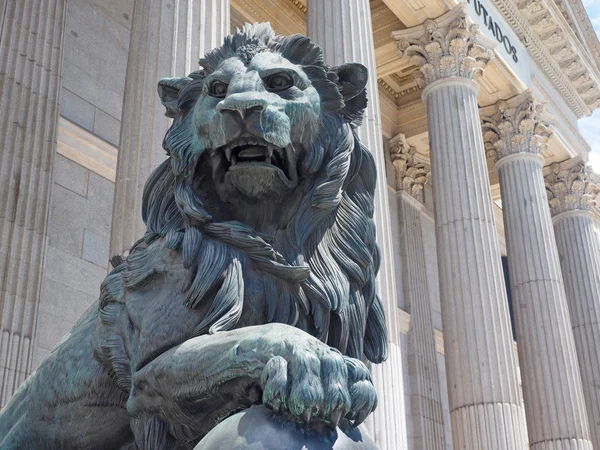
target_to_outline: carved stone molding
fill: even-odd
[[[553,216],[570,211],[589,211],[595,207],[597,195],[600,191],[600,186],[592,180],[592,170],[591,166],[586,165],[584,161],[580,161],[570,167],[564,164],[556,163],[551,165],[552,172],[545,177],[546,189],[551,210]]]
[[[480,108],[482,128],[487,157],[497,160],[509,155],[520,153],[526,153],[539,154],[547,145],[549,137],[552,133],[549,123],[544,117],[544,105],[538,102],[528,90],[508,100],[499,101],[494,105]]]
[[[581,75],[588,75],[595,80],[600,80],[600,72],[598,67],[586,58],[580,57],[587,53],[560,13],[558,6],[551,4],[552,0],[536,0],[516,2],[512,0],[493,0],[494,4],[506,19],[519,37],[534,59],[566,101],[578,118],[590,114],[599,104],[594,95],[594,91],[579,93],[583,88],[581,84],[584,79],[577,81]],[[564,37],[567,47],[576,48],[572,58],[565,58],[565,52],[560,45]],[[580,6],[580,14],[586,15],[582,6]],[[572,6],[578,2],[571,2]],[[591,36],[588,30],[587,35]]]
[[[392,36],[397,42],[398,49],[403,57],[409,57],[411,62],[419,67],[416,73],[417,81],[427,85],[437,80],[449,77],[461,77],[472,79],[481,74],[494,55],[492,49],[496,46],[491,40],[481,34],[479,26],[471,21],[466,11],[466,4],[459,4],[450,11],[434,20],[427,20],[421,25],[407,29],[393,32]]]
[[[522,0],[517,3],[519,10],[533,30],[537,37],[545,47],[552,58],[559,66],[585,105],[592,111],[600,105],[600,89],[597,68],[595,70],[585,56],[587,49],[582,44],[573,24],[561,9],[562,2],[557,2],[553,0]]]
[[[424,195],[424,186],[430,176],[430,165],[418,159],[416,148],[408,143],[404,134],[399,134],[390,140],[390,156],[395,169],[396,177],[396,185],[398,190],[403,190],[408,193],[421,203],[424,204],[425,200]]]

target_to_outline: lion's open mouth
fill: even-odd
[[[284,184],[290,188],[297,186],[298,177],[296,165],[297,157],[294,147],[291,144],[284,148],[278,147],[261,138],[250,136],[242,136],[216,150],[223,154],[225,158],[224,165],[225,171],[233,172],[233,171],[253,169],[259,170],[275,170]]]

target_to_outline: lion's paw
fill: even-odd
[[[265,366],[260,380],[263,390],[263,404],[277,412],[290,414],[297,420],[307,422],[314,420],[323,421],[335,427],[343,417],[353,421],[354,426],[359,425],[376,408],[377,398],[367,367],[361,362],[355,359],[342,356],[337,350],[328,348],[318,356],[313,350],[295,351],[292,357],[287,359],[281,356],[273,356]]]

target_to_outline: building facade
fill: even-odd
[[[380,405],[366,425],[382,450],[427,449],[600,449],[600,214],[595,204],[600,178],[586,164],[590,148],[577,129],[577,120],[600,107],[600,45],[580,0],[338,0],[25,0],[0,3],[2,26],[0,33],[0,322],[0,405],[5,405],[19,385],[30,375],[87,308],[94,307],[111,255],[124,253],[143,233],[140,196],[147,176],[165,156],[160,143],[169,124],[155,90],[159,78],[184,75],[197,68],[197,59],[242,23],[268,21],[280,34],[305,33],[321,46],[327,63],[361,62],[370,70],[369,108],[358,134],[374,156],[378,169],[375,218],[382,257],[378,288],[386,308],[390,345],[389,361],[372,368]]]

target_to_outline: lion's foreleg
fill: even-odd
[[[182,441],[193,439],[204,434],[216,424],[215,420],[223,418],[260,400],[251,390],[260,380],[262,369],[268,360],[268,355],[258,350],[258,346],[248,346],[247,342],[259,342],[269,325],[257,327],[252,327],[193,338],[164,353],[133,374],[133,387],[127,406],[132,418],[132,428],[140,445],[155,448],[168,448],[162,442],[170,434]],[[248,351],[238,351],[241,342]],[[149,437],[153,436],[153,445],[148,444]]]
[[[166,352],[133,375],[133,388],[127,408],[136,421],[152,418],[156,427],[168,427],[170,433],[179,440],[184,441],[199,437],[208,431],[220,420],[232,413],[262,400],[268,406],[303,421],[314,419],[336,425],[342,416],[361,422],[376,406],[376,395],[367,369],[360,361],[347,358],[317,339],[294,327],[273,323],[193,338]]]

